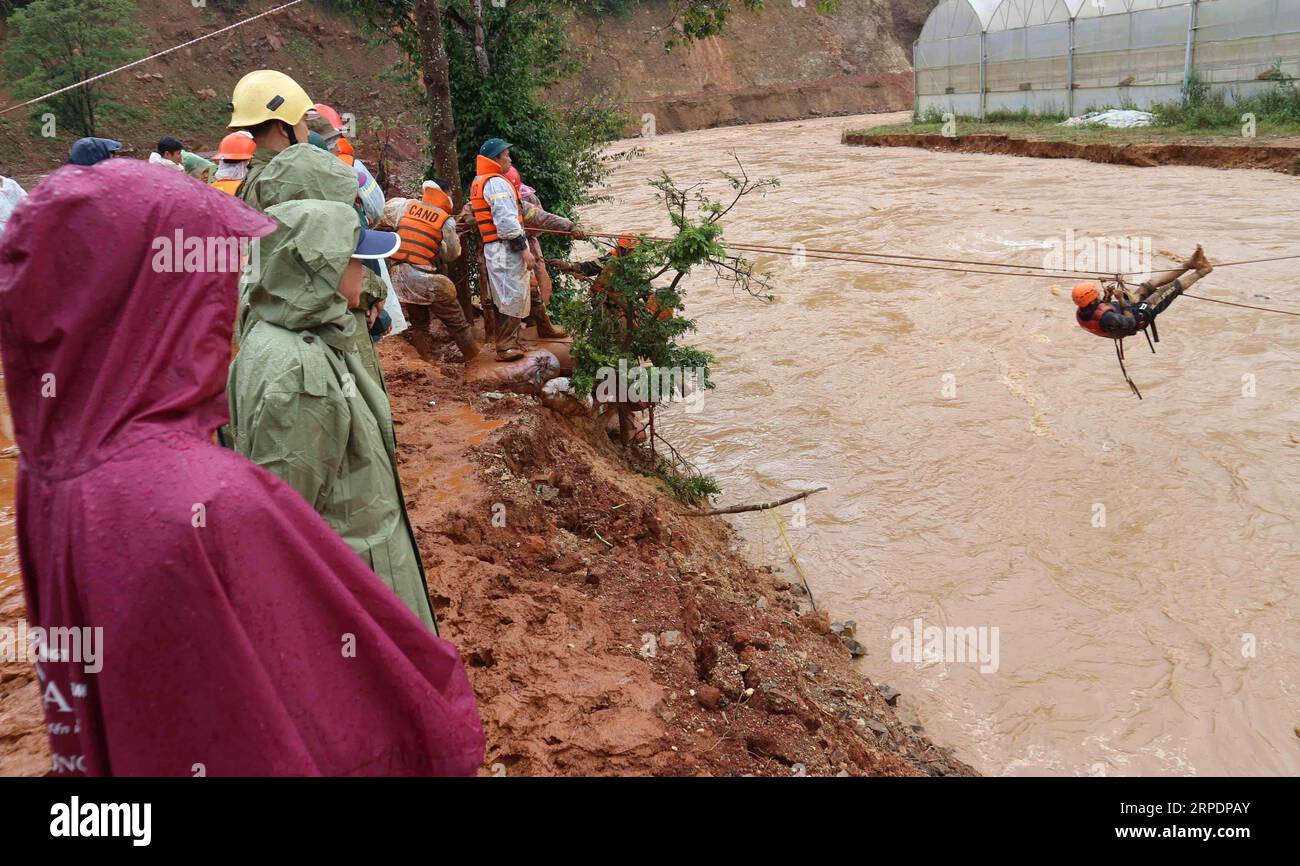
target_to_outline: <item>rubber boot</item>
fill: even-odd
[[[537,302],[532,315],[536,324],[538,339],[564,339],[569,336],[567,331],[552,322],[545,305]]]
[[[543,300],[539,289],[535,281],[531,287],[530,307],[531,311],[528,318],[536,325],[538,339],[563,339],[569,336],[566,330],[554,324],[549,317],[547,305]]]
[[[463,357],[464,363],[468,365],[481,351],[479,346],[471,330],[467,328],[453,333],[453,339],[461,352]]]
[[[503,315],[499,315],[496,342],[496,360],[501,362],[517,360],[524,357],[524,353],[519,344],[519,333],[522,323],[521,319]]]

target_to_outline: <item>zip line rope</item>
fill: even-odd
[[[1293,316],[1300,316],[1300,311],[1293,311],[1252,305],[1212,298],[1204,296],[1191,294],[1184,292],[1182,296],[1205,301],[1242,308]]]
[[[804,252],[796,253],[807,258],[896,267],[934,270],[994,276],[1034,277],[1058,280],[1088,278],[1112,279],[1119,276],[1132,276],[1140,274],[1081,271],[1054,271],[1047,267],[972,260],[962,260],[860,251],[805,248]],[[1296,311],[1252,305],[1184,293],[1185,297],[1242,308],[1300,317],[1300,311]],[[744,251],[784,255],[794,255],[789,247],[729,242],[723,242],[727,247]],[[1300,253],[1262,258],[1226,262],[1213,265],[1215,269],[1258,263],[1300,259]],[[920,264],[919,262],[945,262],[961,264],[975,264],[1008,269],[1022,269],[1019,273],[1012,270],[975,270],[942,266],[937,264]],[[583,231],[584,237],[619,239],[624,234]],[[534,232],[574,237],[575,232],[555,229],[528,229]],[[646,240],[668,242],[672,239],[645,235]],[[1024,273],[1023,269],[1038,269],[1050,273]],[[900,259],[898,261],[879,261],[880,258]]]
[[[983,266],[1045,271],[1056,278],[1078,275],[1106,278],[1117,276],[1141,276],[1142,272],[1118,272],[1091,271],[1080,269],[1056,269],[1042,266],[980,260],[952,259],[934,256],[919,256],[887,253],[878,251],[862,251],[805,247],[803,253],[813,252],[838,256],[847,256],[978,265]],[[791,247],[766,244],[724,241],[726,246],[747,251],[793,255]],[[1300,253],[1270,257],[1217,263],[1215,269],[1233,266],[1296,259],[1300,259]],[[618,239],[625,233],[584,232],[587,237],[608,238]],[[529,227],[530,231],[569,235],[574,233],[560,230],[536,229]],[[644,235],[647,240],[670,242],[671,238]]]
[[[32,99],[0,109],[1,115],[87,85],[125,70],[192,45],[217,35],[242,26],[253,21],[282,11],[303,2],[303,0],[291,0],[289,2],[221,28],[196,38],[121,66]]]

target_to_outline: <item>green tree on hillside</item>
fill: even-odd
[[[143,53],[137,46],[143,33],[135,18],[137,8],[133,0],[37,0],[14,12],[8,23],[14,31],[4,55],[4,65],[14,97],[23,101],[85,80],[140,57]],[[106,111],[117,107],[98,83],[84,85],[34,105],[33,115],[51,111],[62,129],[84,136],[95,135],[97,122]]]
[[[571,214],[603,174],[599,146],[618,133],[622,122],[613,112],[590,106],[564,111],[542,100],[540,91],[575,70],[565,45],[572,0],[511,0],[503,6],[480,0],[345,0],[346,6],[370,28],[390,39],[404,53],[403,75],[422,84],[427,108],[431,175],[436,174],[448,182],[458,208],[474,171],[474,155],[485,138],[499,136],[512,140],[521,171],[553,212]],[[462,306],[470,304],[463,257],[450,275],[462,288]],[[548,250],[557,255],[567,249],[568,241],[546,240]]]

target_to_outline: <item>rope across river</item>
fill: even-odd
[[[1067,279],[1115,280],[1129,276],[1142,276],[1140,272],[1107,272],[1076,269],[1057,269],[1041,266],[972,259],[958,259],[935,256],[921,256],[882,252],[763,244],[740,242],[724,242],[726,247],[745,252],[787,256],[796,255],[804,258],[905,268],[935,270],[978,275],[1023,277],[1058,280]],[[1242,308],[1300,317],[1299,311],[1253,305],[1185,293],[1185,297]],[[617,240],[627,234],[592,231],[575,231],[529,228],[530,232],[565,236]],[[1262,263],[1300,259],[1300,253],[1216,263],[1214,269]],[[646,241],[671,242],[671,238],[640,234]],[[999,269],[993,270],[952,266],[962,265]]]

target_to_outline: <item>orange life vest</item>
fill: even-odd
[[[518,190],[507,179],[500,165],[496,161],[480,155],[476,162],[477,175],[471,185],[469,197],[477,228],[484,244],[501,240],[492,216],[491,208],[484,195],[484,187],[493,176],[505,179],[515,199],[521,227],[523,223],[523,209]]]
[[[661,309],[658,301],[657,294],[652,292],[647,300],[647,310],[656,316],[654,317],[659,320],[666,320],[674,317],[674,312],[672,308],[665,308]]]
[[[233,196],[237,194],[238,189],[242,182],[242,179],[225,179],[216,181],[211,184],[214,188],[229,194]]]
[[[399,249],[391,259],[426,269],[436,269],[443,237],[443,226],[450,217],[448,212],[429,203],[425,200],[412,202],[398,223],[397,230],[401,240]]]
[[[1127,333],[1108,333],[1102,329],[1102,318],[1109,312],[1122,313],[1126,311],[1111,303],[1096,303],[1087,308],[1079,308],[1076,312],[1076,320],[1081,327],[1097,336],[1114,339],[1131,336],[1138,331]],[[1135,317],[1138,324],[1137,331],[1146,328],[1146,321],[1141,314],[1135,312]],[[1086,312],[1089,308],[1092,312]]]
[[[336,150],[336,154],[340,160],[350,167],[354,166],[355,158],[352,145],[345,139],[341,137],[337,140]]]

